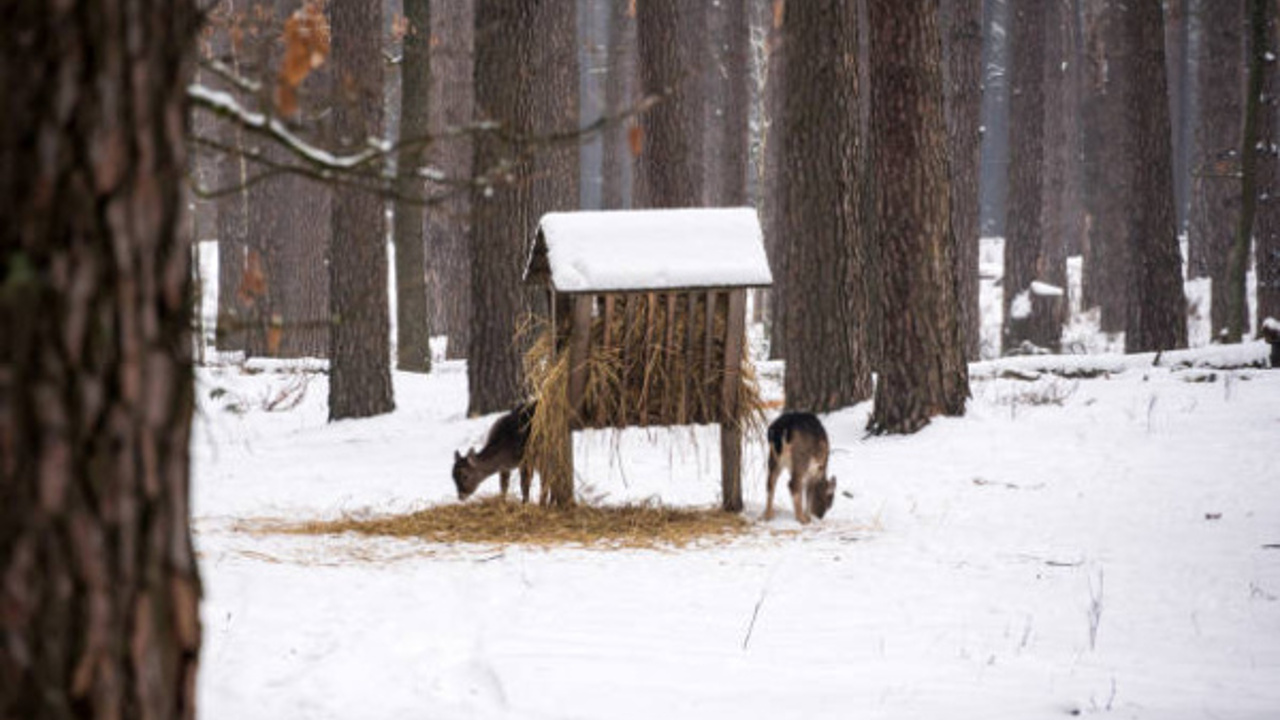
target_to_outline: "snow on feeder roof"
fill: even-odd
[[[770,286],[772,280],[757,214],[753,208],[693,208],[679,209],[548,213],[542,217],[524,279],[549,285],[557,292],[568,293]]]

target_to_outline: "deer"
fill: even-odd
[[[455,450],[452,474],[460,501],[464,501],[473,494],[482,482],[495,473],[499,475],[502,497],[506,499],[511,470],[519,469],[522,503],[528,503],[533,469],[525,459],[525,450],[529,435],[529,429],[536,407],[536,401],[522,404],[499,418],[492,426],[483,447],[477,453],[473,447],[464,455]],[[547,489],[544,483],[541,490],[540,502],[545,504]]]
[[[829,442],[824,426],[814,414],[805,412],[788,412],[781,415],[769,425],[767,432],[769,448],[767,489],[768,493],[764,519],[771,520],[774,514],[773,501],[777,480],[784,468],[789,472],[789,488],[793,501],[795,518],[802,524],[810,523],[811,515],[821,519],[834,503],[837,481],[836,477],[826,478],[829,449]]]

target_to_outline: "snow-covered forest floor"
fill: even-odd
[[[824,417],[833,446],[831,468],[843,491],[826,520],[801,528],[782,491],[779,518],[764,523],[764,447],[754,443],[744,450],[744,493],[753,530],[732,542],[662,550],[448,546],[361,536],[269,535],[245,530],[245,521],[398,512],[456,500],[449,472],[453,450],[481,443],[493,418],[466,419],[465,366],[445,361],[430,376],[395,374],[396,413],[368,420],[326,424],[326,376],[299,362],[213,365],[198,370],[192,508],[205,590],[199,709],[204,720],[303,718],[938,718],[1053,718],[1075,713],[1147,718],[1269,718],[1280,710],[1280,370],[1195,368],[1197,362],[1233,365],[1266,358],[1266,345],[1254,343],[1164,356],[1104,356],[994,360],[973,365],[972,397],[965,418],[941,419],[911,437],[865,437],[868,403]],[[672,505],[714,505],[719,499],[718,441],[714,430],[580,434],[576,440],[580,495],[600,503],[655,498]],[[760,368],[766,396],[779,398],[782,366],[766,362]],[[1041,371],[1084,367],[1106,373],[1075,379]],[[1081,341],[1103,346],[1108,340],[1077,331]],[[997,304],[985,293],[986,328]],[[479,494],[497,492],[492,478]]]

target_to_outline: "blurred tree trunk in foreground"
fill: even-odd
[[[189,523],[189,436],[193,403],[190,256],[182,199],[186,161],[186,88],[190,80],[198,17],[194,2],[102,1],[93,14],[77,3],[11,2],[0,38],[0,86],[7,104],[0,139],[0,367],[0,617],[0,717],[33,720],[61,718],[194,718],[200,638],[198,606],[201,592]]]

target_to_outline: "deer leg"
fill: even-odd
[[[794,514],[797,521],[803,524],[808,523],[809,519],[804,507],[803,493],[806,476],[805,471],[798,472],[797,467],[798,463],[793,462],[788,485],[793,501]]]
[[[510,476],[510,471],[505,470],[500,472],[500,486],[502,497],[505,500],[508,491]]]
[[[769,454],[768,463],[767,497],[766,508],[763,516],[766,521],[772,519],[774,514],[773,505],[773,501],[778,477],[781,471],[781,467],[776,455],[771,449]]]
[[[522,464],[519,468],[522,499],[522,503],[527,504],[529,499],[533,470],[526,465]]]

